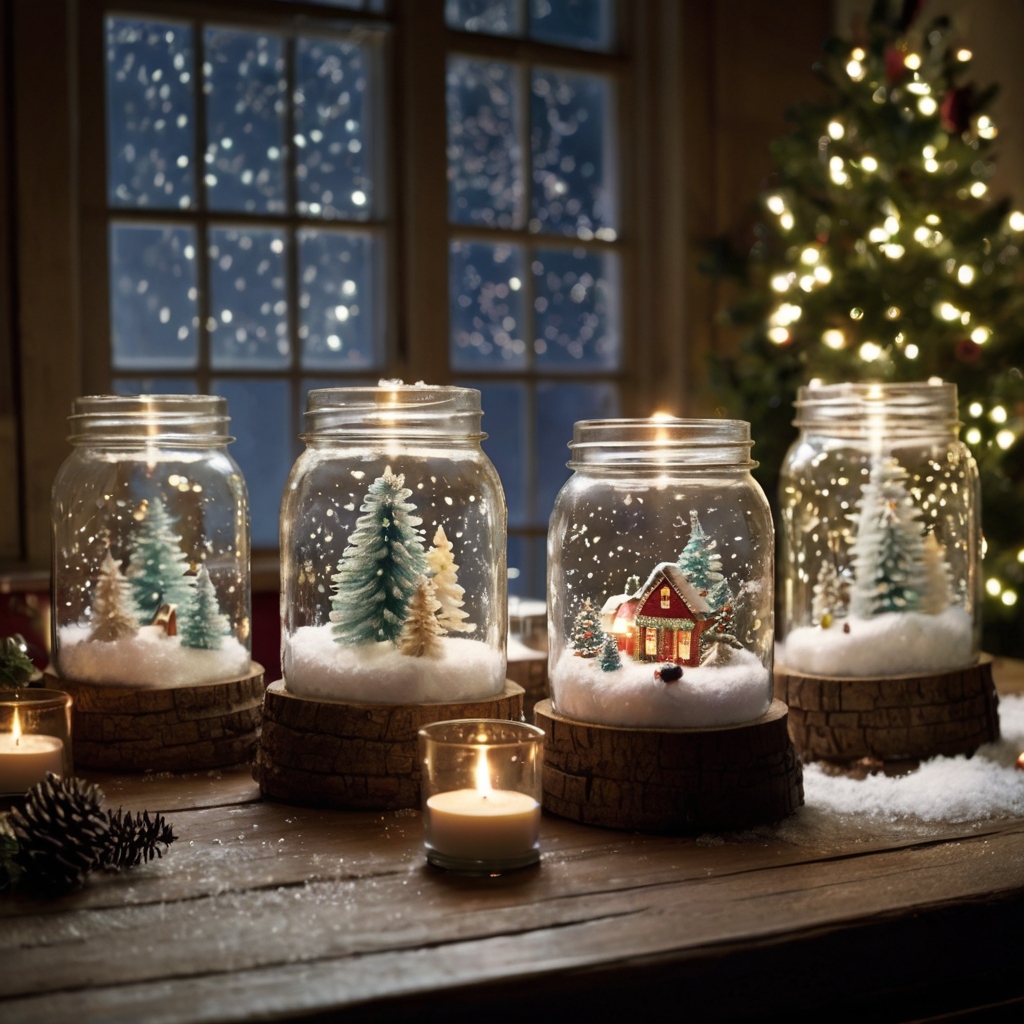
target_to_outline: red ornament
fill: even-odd
[[[961,133],[969,127],[972,110],[972,96],[970,87],[964,87],[951,90],[944,96],[940,107],[941,121],[943,128],[950,132]]]
[[[956,343],[955,350],[955,355],[957,359],[964,363],[970,364],[977,362],[981,355],[981,347],[969,338],[962,338]]]
[[[906,77],[909,71],[904,62],[904,50],[889,47],[885,49],[884,60],[886,75],[891,85],[897,85]]]

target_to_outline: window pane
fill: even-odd
[[[527,362],[523,293],[524,263],[522,247],[517,245],[474,243],[455,241],[450,244],[449,273],[450,307],[450,365],[455,370],[482,368],[513,370],[525,367]]]
[[[278,521],[280,504],[285,482],[293,460],[289,389],[287,380],[219,380],[212,381],[212,392],[227,399],[231,418],[230,431],[237,439],[229,450],[241,469],[248,485],[251,513],[253,547],[274,548],[278,547]]]
[[[302,340],[302,366],[308,369],[369,369],[380,365],[382,348],[375,290],[378,242],[369,234],[330,231],[304,230],[298,233],[301,291],[299,336]]]
[[[523,186],[519,92],[519,71],[508,63],[451,57],[447,66],[447,136],[449,199],[449,218],[453,223],[478,224],[508,228],[521,226],[523,218]]]
[[[498,471],[506,497],[509,527],[526,526],[529,508],[527,454],[527,385],[518,383],[496,383],[477,381],[459,381],[458,386],[477,388],[480,392],[483,412],[483,429],[488,435],[482,447]]]
[[[163,208],[188,208],[194,196],[194,117],[192,32],[187,26],[108,17],[106,24],[107,151],[108,199],[112,206],[145,206]]]
[[[371,213],[373,200],[369,100],[369,52],[367,48],[349,41],[301,38],[297,41],[295,104],[296,177],[299,213],[330,218],[367,219]]]
[[[196,233],[192,227],[139,226],[114,223],[109,228],[110,289],[112,366],[116,369],[171,369],[196,367],[198,358],[198,326],[196,276]]]
[[[207,135],[204,176],[209,209],[256,212],[283,212],[285,208],[284,166],[285,67],[282,40],[273,34],[216,29],[205,31],[204,85]]]
[[[573,369],[577,371],[611,371],[620,367],[620,263],[618,254],[576,248],[572,249],[537,249],[532,265],[534,277],[535,336],[534,349],[538,369]]]
[[[548,43],[587,50],[604,51],[610,50],[614,43],[614,10],[612,0],[530,0],[530,34],[533,39]]]
[[[611,120],[612,116],[611,85],[607,79],[597,76],[547,70],[535,70],[531,80],[531,136],[533,179],[530,230],[574,236],[587,240],[594,236],[611,241],[616,237],[617,217]]]
[[[154,377],[156,378],[118,378],[113,381],[114,394],[123,395],[195,394],[197,390],[195,378],[186,378]]]
[[[445,0],[445,23],[451,28],[468,32],[505,36],[521,36],[525,0]]]
[[[585,419],[616,417],[619,413],[618,390],[614,383],[578,383],[542,382],[536,386],[535,402],[536,500],[533,520],[539,525],[547,523],[558,491],[570,474],[566,464],[569,457],[568,444],[572,438],[574,422]]]
[[[285,241],[283,231],[268,229],[224,228],[209,231],[210,317],[209,325],[211,365],[215,368],[276,368],[290,366],[290,352],[285,285]]]

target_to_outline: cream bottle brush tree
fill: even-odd
[[[134,636],[138,633],[140,623],[130,581],[121,571],[121,562],[114,559],[108,547],[96,581],[92,606],[93,627],[88,639],[103,642],[110,642]]]
[[[464,588],[459,585],[457,575],[459,567],[454,561],[453,546],[447,537],[443,527],[439,526],[433,538],[433,546],[426,552],[426,559],[439,604],[438,619],[441,626],[448,632],[473,632],[476,628],[476,624],[466,621],[469,615],[464,609]]]

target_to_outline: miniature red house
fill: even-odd
[[[602,626],[606,632],[616,637],[619,649],[635,660],[643,662],[673,662],[687,667],[700,664],[701,634],[714,623],[714,614],[706,602],[675,563],[666,562],[657,566],[645,584],[633,595],[618,595],[608,599],[602,608]]]

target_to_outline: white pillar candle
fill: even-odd
[[[51,771],[59,775],[63,774],[63,742],[60,738],[45,735],[25,734],[21,732],[17,711],[15,710],[12,733],[0,733],[0,794],[22,794],[44,779],[47,771]]]

